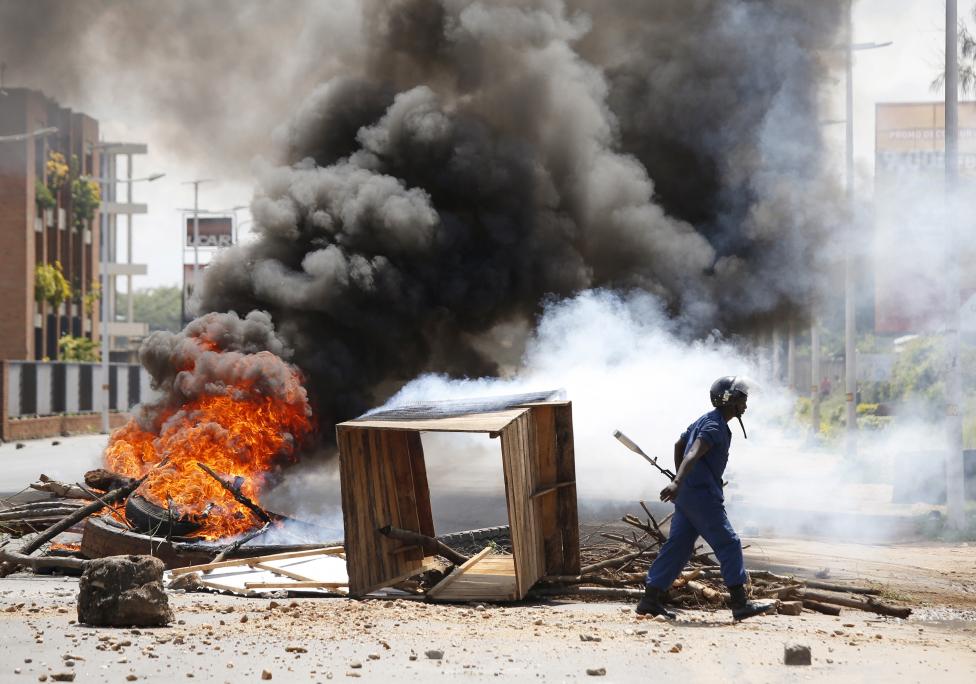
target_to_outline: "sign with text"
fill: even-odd
[[[194,243],[194,219],[191,215],[186,220],[186,246],[190,248],[195,247],[227,247],[233,245],[233,223],[231,217],[218,217],[208,216],[199,218],[198,241]]]

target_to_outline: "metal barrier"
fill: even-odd
[[[98,363],[58,362],[3,361],[3,414],[7,418],[69,414],[97,413],[103,411],[104,395],[101,389],[105,382],[102,365]],[[111,363],[109,367],[109,409],[115,411],[127,411],[135,405],[150,398],[152,394],[149,374],[139,364]]]

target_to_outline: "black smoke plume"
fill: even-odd
[[[475,376],[497,371],[483,340],[497,325],[533,319],[544,300],[595,287],[646,290],[658,296],[690,336],[718,329],[728,336],[805,302],[822,266],[817,255],[834,221],[834,189],[823,179],[818,102],[825,53],[835,43],[843,3],[793,0],[520,0],[388,0],[364,3],[362,53],[342,74],[319,85],[276,133],[284,163],[266,166],[252,205],[257,240],[225,252],[209,267],[197,302],[200,311],[267,310],[307,374],[324,424],[355,415],[423,370]]]

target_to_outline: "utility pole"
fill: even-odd
[[[856,366],[856,329],[854,239],[854,165],[853,142],[853,31],[852,20],[853,0],[849,0],[849,5],[846,20],[846,167],[847,222],[845,232],[844,247],[845,259],[844,264],[845,352],[846,418],[846,450],[849,455],[854,455],[857,449],[856,396],[857,389]]]
[[[183,183],[190,184],[194,186],[193,223],[193,251],[194,257],[193,280],[193,290],[195,293],[199,282],[199,204],[198,200],[199,196],[199,185],[208,182],[212,182],[213,179],[199,179]]]
[[[947,522],[951,529],[960,530],[965,527],[965,491],[961,410],[962,406],[962,392],[960,370],[960,267],[957,254],[958,236],[957,224],[958,156],[958,41],[957,0],[946,0],[945,56],[945,186],[947,277],[946,327],[945,331],[947,359],[945,384],[946,388],[946,433],[947,443],[946,466]]]

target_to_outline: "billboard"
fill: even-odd
[[[883,334],[932,333],[944,327],[946,305],[946,272],[951,257],[965,264],[976,258],[976,250],[971,243],[962,243],[960,252],[951,255],[948,251],[945,186],[945,149],[944,104],[940,102],[921,103],[880,103],[876,105],[875,138],[875,242],[874,246],[875,332]],[[976,102],[960,102],[959,107],[959,198],[971,197],[976,188]],[[976,290],[976,272],[962,268],[961,301],[966,301]],[[964,207],[956,211],[959,235],[968,234],[973,228],[972,212]]]
[[[209,248],[218,247],[227,247],[233,245],[233,222],[231,217],[227,216],[213,217],[214,216],[200,217],[198,230],[199,240],[196,244],[194,240],[194,218],[189,215],[186,219],[186,247],[191,248],[195,246]]]

